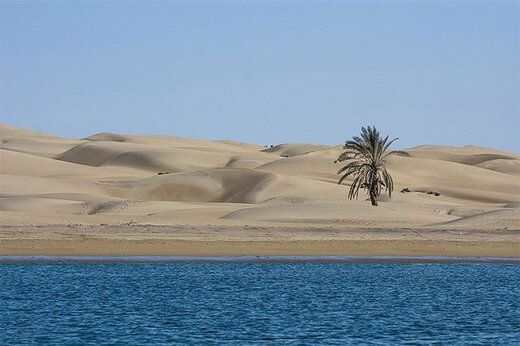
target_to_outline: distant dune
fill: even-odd
[[[281,144],[269,148],[230,141],[210,141],[168,136],[150,136],[101,133],[82,139],[69,139],[0,124],[0,225],[32,225],[80,224],[89,225],[134,223],[156,225],[181,224],[193,225],[208,224],[224,226],[251,225],[266,227],[276,225],[313,226],[347,229],[373,228],[492,229],[520,229],[520,155],[476,146],[457,147],[426,145],[406,149],[410,156],[393,156],[388,161],[388,169],[394,178],[395,190],[391,199],[383,195],[379,207],[372,207],[363,193],[358,201],[346,199],[350,179],[338,187],[336,173],[340,166],[334,163],[343,147],[314,144]],[[410,192],[400,193],[406,187]]]
[[[131,211],[144,220],[154,223],[153,215],[141,215],[139,205],[145,201],[149,204],[158,201],[207,203],[241,203],[225,209],[235,209],[229,214],[225,212],[218,218],[240,220],[327,223],[357,224],[363,222],[385,226],[426,225],[440,221],[461,225],[470,222],[454,221],[450,209],[480,206],[483,211],[478,218],[473,215],[473,219],[486,226],[493,225],[490,211],[520,200],[520,155],[481,147],[418,146],[407,150],[411,157],[395,156],[388,161],[388,167],[395,180],[394,198],[382,197],[383,202],[380,208],[373,208],[362,198],[356,202],[345,199],[348,186],[338,186],[336,172],[340,166],[333,162],[342,150],[341,146],[329,146],[314,144],[282,144],[269,148],[229,141],[209,141],[167,136],[138,136],[101,133],[80,140],[63,138],[6,125],[0,125],[1,194],[0,209],[11,214],[2,218],[2,223],[16,223],[18,212],[25,223],[34,214],[49,214],[49,222],[67,222],[67,215],[76,215],[79,209],[73,207],[80,203],[91,205],[98,199],[101,204],[107,199],[123,204],[137,200]],[[113,208],[102,208],[96,213],[105,215],[104,221],[110,223],[115,217]],[[505,215],[503,219],[519,220],[515,213]],[[91,208],[85,207],[85,214],[92,214]],[[400,193],[402,188],[407,188],[412,192]],[[68,194],[69,198],[63,201],[62,194]],[[514,228],[518,223],[505,223]],[[439,192],[439,197],[427,191]],[[203,215],[205,208],[197,207]],[[160,209],[164,213],[164,203]]]

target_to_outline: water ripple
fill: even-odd
[[[160,264],[124,263],[94,264],[75,263],[71,264],[18,264],[0,265],[1,285],[0,344],[173,344],[230,344],[243,345],[288,344],[292,345],[315,344],[339,345],[352,344],[518,344],[520,340],[520,310],[519,265],[493,264],[435,264],[413,265],[391,264],[235,263],[172,263]]]

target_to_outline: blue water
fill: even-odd
[[[392,264],[232,263],[161,263],[54,264],[0,264],[0,344],[169,344],[173,343],[196,344],[385,344],[520,344],[520,266],[501,264],[420,264],[414,265]]]

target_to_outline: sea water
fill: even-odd
[[[46,263],[0,264],[0,344],[224,344],[246,345],[251,344],[381,344],[520,344],[520,265],[511,264],[422,264],[260,263]]]

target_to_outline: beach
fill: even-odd
[[[462,257],[498,257],[513,258],[520,257],[518,232],[513,230],[483,231],[388,229],[347,230],[328,228],[302,227],[206,226],[158,226],[150,225],[128,226],[25,226],[3,227],[0,240],[3,255],[55,255],[92,256],[252,256],[256,255],[273,256],[328,256],[341,255],[364,256],[439,256]]]

